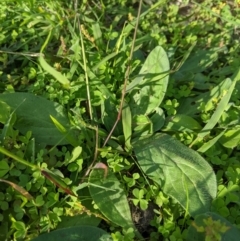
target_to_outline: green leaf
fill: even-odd
[[[92,197],[94,201],[99,208],[103,215],[107,217],[110,221],[122,227],[134,227],[134,225],[131,218],[131,214],[127,198],[124,192],[122,185],[112,172],[108,172],[107,178],[104,178],[103,170],[98,169],[94,169],[91,173],[89,177],[89,184],[90,182],[89,190]]]
[[[68,79],[63,75],[55,69],[48,64],[45,59],[41,56],[40,58],[39,56],[39,62],[42,68],[51,75],[55,78],[56,78],[56,80],[62,84],[64,88],[69,89],[70,85],[70,83]]]
[[[138,199],[132,199],[133,204],[136,206],[137,206],[140,200]]]
[[[218,51],[222,50],[222,48],[214,48],[216,49],[206,50],[201,50],[201,49],[196,52],[191,54],[191,57],[187,59],[180,69],[180,70],[173,74],[173,78],[178,81],[189,79],[189,75],[190,76],[194,74],[199,73],[203,71],[217,60],[218,56]]]
[[[129,104],[132,112],[132,116],[139,115],[146,115],[153,112],[161,103],[163,99],[166,92],[169,77],[168,75],[169,67],[169,63],[168,58],[166,53],[161,46],[158,46],[154,49],[153,49],[147,58],[140,71],[139,76],[134,79],[127,87],[126,91],[129,92],[130,100]]]
[[[50,117],[52,121],[55,126],[61,133],[65,135],[65,137],[68,142],[69,143],[73,146],[76,147],[78,144],[77,140],[71,135],[68,132],[64,126],[62,126],[62,124],[52,116],[50,114]]]
[[[237,146],[239,144],[240,140],[240,127],[238,126],[239,129],[229,130],[226,131],[223,135],[220,140],[220,142],[224,147],[229,148],[233,148]]]
[[[140,206],[141,210],[146,210],[148,207],[148,201],[143,199],[141,199],[140,202]]]
[[[85,213],[80,213],[83,211],[79,211],[80,214],[73,213],[72,216],[61,216],[61,222],[58,224],[57,229],[59,229],[69,227],[85,225],[96,226],[101,222],[100,218],[98,218],[92,215],[91,216]]]
[[[231,85],[229,89],[222,95],[224,95],[221,99],[216,109],[210,119],[200,132],[198,134],[197,138],[192,142],[191,146],[195,143],[196,143],[198,139],[202,138],[209,134],[210,132],[218,122],[222,114],[224,113],[225,109],[226,108],[231,97],[233,91],[235,87],[237,80],[239,80],[240,78],[240,69],[238,69],[235,74]]]
[[[52,232],[43,234],[36,238],[31,241],[57,241],[61,240],[68,241],[112,241],[112,239],[110,235],[103,230],[96,227],[82,225],[82,226],[73,227],[61,229],[56,230]]]
[[[25,135],[28,131],[32,131],[32,135],[38,143],[43,143],[48,145],[65,144],[69,144],[64,134],[61,133],[55,126],[51,120],[50,116],[52,116],[67,129],[70,130],[70,124],[62,106],[54,102],[52,102],[42,97],[38,96],[28,93],[12,93],[10,94],[0,94],[0,99],[9,105],[12,109],[16,109],[17,120],[14,125],[19,131]]]
[[[70,163],[67,168],[70,172],[73,172],[78,170],[79,169],[79,165],[78,167],[77,163]]]
[[[205,152],[214,145],[215,145],[216,142],[220,139],[220,143],[221,141],[220,137],[221,138],[223,136],[226,131],[226,129],[224,130],[219,134],[209,141],[203,144],[197,151],[200,152],[204,153]]]
[[[151,121],[153,126],[153,133],[155,133],[160,130],[163,126],[165,122],[165,117],[164,113],[162,109],[158,107],[155,111],[156,111],[150,118]]]
[[[92,28],[95,42],[96,42],[97,46],[101,46],[103,44],[102,37],[102,32],[100,26],[98,22],[94,22],[94,24],[92,24]]]
[[[136,188],[135,189],[134,188],[132,192],[135,197],[139,199],[142,199],[144,195],[144,190],[140,189],[140,190]]]
[[[174,131],[187,131],[192,132],[193,130],[197,130],[201,129],[201,127],[199,123],[194,119],[192,117],[181,114],[178,114],[169,119],[166,126],[164,126],[164,129]]]
[[[144,115],[135,115],[133,119],[134,135],[132,136],[141,136],[151,134],[153,133],[153,126],[151,121],[149,117]]]
[[[13,222],[13,227],[17,230],[25,230],[26,228],[24,223],[20,221],[15,221],[17,222]]]
[[[0,177],[2,177],[6,175],[10,169],[7,161],[3,160],[1,160],[0,163]]]
[[[0,142],[3,142],[6,137],[8,136],[10,131],[11,131],[14,124],[16,120],[16,112],[15,114],[16,109],[10,113],[9,114],[9,115],[2,130],[2,132],[0,136]],[[9,113],[11,109],[10,106],[7,105],[9,109]],[[6,105],[6,103],[2,102],[3,103]]]
[[[5,124],[7,121],[10,115],[10,107],[4,102],[0,101],[0,111],[1,109],[0,116],[0,123],[1,123]]]
[[[110,99],[112,98],[107,98],[101,106],[102,117],[102,122],[103,122],[105,126],[108,131],[112,131],[111,130],[117,118],[118,114],[116,107],[116,103],[115,103]],[[122,130],[122,126],[119,124],[121,123],[119,120],[119,122],[114,130],[113,134],[116,136],[122,135],[123,131]]]
[[[192,98],[184,98],[184,99],[180,104],[178,111],[177,109],[178,114],[182,114],[193,117],[196,113],[201,112],[200,107],[204,102],[205,106],[204,111],[208,111],[211,110],[212,103],[217,99],[221,98],[221,97],[225,91],[229,89],[232,83],[231,79],[227,78],[221,82],[216,86],[209,91]]]
[[[192,216],[202,213],[209,210],[212,199],[216,197],[217,187],[215,175],[210,165],[196,152],[190,149],[170,136],[165,134],[157,134],[153,136],[136,139],[133,144],[133,148],[140,166],[145,173],[162,187],[163,184],[163,191],[168,195],[176,199],[187,212]]]
[[[44,203],[43,197],[44,196],[40,195],[36,197],[34,204],[38,207],[39,207],[43,206],[45,202]]]
[[[32,163],[25,160],[19,156],[16,155],[6,149],[1,146],[0,147],[0,152],[9,157],[22,164],[30,167],[34,169],[39,169],[39,167],[37,165],[33,164]],[[13,170],[17,170],[18,171],[17,169],[13,169]]]
[[[82,152],[82,147],[78,146],[74,148],[72,152],[70,160],[67,162],[69,163],[73,162],[77,160],[77,157],[78,159]]]
[[[131,112],[130,108],[126,102],[124,102],[124,106],[122,112],[122,118],[123,130],[125,141],[125,146],[129,149],[131,149],[131,145],[130,140],[131,142],[132,128],[132,119]]]

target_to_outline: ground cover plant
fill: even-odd
[[[60,238],[67,240],[168,240],[172,241],[189,240],[238,240],[240,235],[239,188],[240,173],[239,152],[239,83],[240,77],[239,60],[239,1],[124,1],[120,0],[112,1],[38,1],[3,1],[0,7],[0,29],[0,178],[0,240],[56,240]]]

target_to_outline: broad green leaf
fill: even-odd
[[[147,58],[140,71],[139,76],[134,79],[127,87],[126,91],[129,92],[130,101],[129,103],[133,116],[138,115],[146,115],[152,113],[161,103],[163,99],[167,89],[169,76],[168,75],[169,68],[169,63],[168,58],[166,53],[161,46],[158,46],[154,49],[153,49]]]
[[[73,212],[72,212],[67,216],[61,216],[61,221],[62,222],[58,223],[57,229],[59,229],[76,226],[87,225],[94,226],[98,226],[101,220],[101,219],[94,216],[95,215],[91,215],[82,212],[81,208],[79,208],[79,211],[76,211],[74,207]]]
[[[107,130],[110,131],[112,128],[117,118],[118,114],[116,106],[116,102],[115,104],[110,98],[107,98],[101,106],[102,117],[102,121],[104,124]],[[119,122],[114,130],[113,134],[116,136],[122,135],[123,131],[122,130],[121,121],[119,121]]]
[[[89,190],[92,197],[95,203],[104,216],[108,218],[112,222],[120,226],[125,228],[130,227],[134,227],[131,216],[130,207],[129,209],[128,201],[123,188],[119,181],[112,172],[108,172],[107,178],[104,178],[104,171],[99,169],[93,169],[89,177],[89,184],[90,182]]]
[[[57,241],[61,240],[68,241],[112,241],[112,239],[110,235],[103,230],[96,227],[90,226],[81,225],[81,226],[65,228],[63,229],[59,229],[52,232],[43,234],[36,238],[31,241]]]
[[[145,173],[162,187],[164,192],[178,201],[183,208],[192,216],[208,211],[210,207],[212,199],[216,197],[217,188],[216,177],[210,165],[196,152],[189,148],[170,136],[165,134],[157,134],[153,136],[136,139],[133,144],[134,151],[140,166]]]
[[[197,216],[191,226],[189,226],[187,234],[187,241],[206,241],[207,235],[209,239],[210,240],[233,241],[238,241],[240,236],[240,232],[238,228],[230,223],[228,220],[217,214],[212,212],[206,212],[208,213],[201,214]],[[220,236],[214,236],[216,235],[214,234],[218,235]]]
[[[224,147],[229,148],[233,148],[237,146],[240,142],[240,126],[238,126],[238,129],[231,130],[227,130],[223,135],[220,140],[220,142]]]
[[[0,94],[0,100],[8,104],[15,112],[17,116],[17,119],[14,125],[14,127],[20,131],[21,133],[25,134],[29,131],[32,131],[32,135],[35,139],[37,143],[43,143],[48,145],[65,144],[69,143],[63,134],[56,128],[51,119],[50,116],[54,117],[59,123],[69,130],[70,128],[70,124],[62,106],[54,102],[52,102],[42,97],[38,96],[28,93],[13,93],[9,94]]]
[[[164,113],[162,109],[158,107],[155,111],[156,111],[150,118],[153,127],[152,128],[153,133],[155,133],[160,130],[163,126],[165,122],[165,117]]]
[[[5,138],[9,135],[16,120],[16,112],[15,114],[16,109],[14,110],[10,113],[11,107],[7,105],[9,109],[9,114],[7,119],[2,130],[2,133],[0,135],[0,142],[3,142]],[[6,103],[2,102],[3,103],[6,105]]]
[[[201,129],[201,125],[194,119],[192,117],[181,114],[178,114],[170,118],[167,122],[166,126],[164,126],[164,129],[172,131],[187,131],[192,132],[193,130],[197,130]]]

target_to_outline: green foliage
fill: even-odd
[[[29,93],[13,93],[9,94],[1,94],[0,99],[5,103],[12,108],[18,117],[17,121],[14,123],[14,127],[18,129],[21,133],[25,135],[28,131],[32,131],[32,135],[39,144],[43,143],[47,145],[51,145],[64,144],[69,143],[63,139],[67,139],[66,135],[68,135],[66,128],[69,128],[69,121],[65,114],[62,106],[58,104],[49,101],[44,98],[35,96]],[[65,134],[58,131],[52,122],[50,118],[52,116],[64,126]],[[46,134],[41,135],[42,131]]]
[[[77,227],[72,227],[63,229],[59,229],[48,234],[44,234],[40,236],[37,238],[33,239],[33,241],[40,241],[44,240],[48,241],[56,241],[65,237],[67,239],[70,241],[75,241],[79,240],[83,241],[87,240],[98,241],[110,241],[112,240],[109,234],[108,234],[104,231],[98,228],[90,226],[79,226]]]
[[[40,2],[34,0],[20,1],[3,1],[0,8],[0,46],[0,183],[0,240],[53,240],[61,238],[72,240],[162,240],[166,241],[203,240],[236,240],[240,229],[239,194],[240,167],[239,162],[239,40],[238,36],[239,18],[239,1],[225,2],[220,0],[196,2],[187,0],[176,3],[172,1],[143,1],[142,11],[137,19],[137,2],[128,0],[101,1],[97,3],[54,1]],[[139,23],[136,37],[131,37],[138,19]],[[114,131],[109,135],[115,123]]]
[[[108,173],[108,178],[104,178],[101,170],[95,170],[91,172],[89,179],[89,190],[92,197],[95,203],[104,215],[111,221],[116,224],[125,228],[134,226],[132,222],[129,205],[128,206],[127,198],[124,193],[124,191],[120,183],[113,173]]]
[[[148,201],[144,199],[144,190],[142,189],[140,190],[136,188],[134,189],[133,190],[134,199],[133,197],[132,202],[135,203],[133,204],[137,206],[139,204],[141,209],[144,210],[146,210],[148,206]]]
[[[194,151],[190,149],[171,137],[165,134],[158,134],[153,137],[149,138],[136,139],[133,147],[140,166],[147,176],[152,179],[161,186],[166,194],[175,198],[191,216],[194,216],[209,210],[212,199],[216,197],[216,179],[211,167],[205,160]]]

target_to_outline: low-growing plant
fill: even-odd
[[[237,240],[239,235],[240,215],[238,211],[239,202],[238,123],[238,93],[240,76],[235,54],[225,57],[224,53],[233,53],[226,47],[232,43],[230,34],[237,11],[219,1],[207,1],[201,4],[184,0],[183,5],[159,1],[140,1],[138,13],[135,5],[127,1],[118,1],[95,3],[66,3],[58,1],[37,4],[34,0],[27,4],[18,0],[17,11],[13,13],[13,5],[9,5],[9,16],[5,14],[6,4],[0,8],[0,13],[5,21],[0,40],[5,47],[1,49],[2,79],[0,98],[0,154],[0,181],[2,185],[0,189],[0,240],[55,240],[61,238],[72,240],[200,240]],[[17,28],[9,22],[20,23],[21,28]],[[206,27],[199,32],[202,22]],[[238,50],[234,43],[232,49]]]

